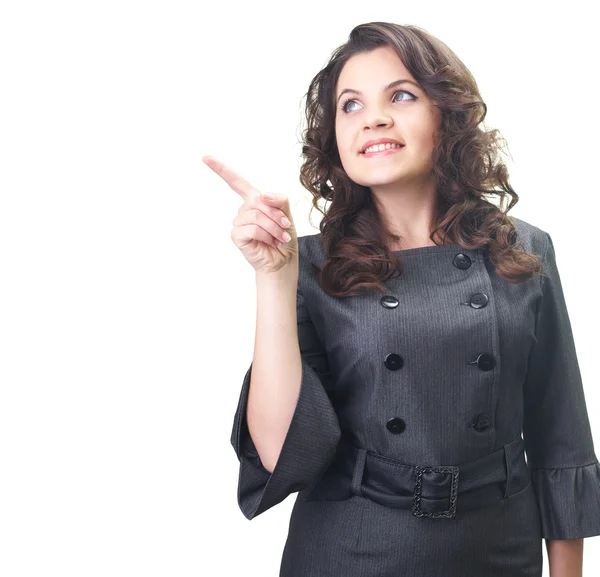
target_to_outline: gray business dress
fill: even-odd
[[[302,379],[298,402],[277,464],[272,474],[263,467],[247,428],[246,411],[252,364],[245,375],[230,440],[240,462],[237,503],[250,520],[297,492],[281,562],[280,577],[542,577],[542,540],[600,536],[600,465],[595,453],[575,347],[551,237],[545,231],[512,216],[523,249],[541,255],[547,275],[516,285],[503,281],[482,250],[467,250],[457,245],[421,247],[400,251],[406,272],[385,283],[389,292],[341,298],[327,296],[315,278],[313,264],[320,268],[326,260],[319,233],[300,237],[297,309],[299,343],[302,356]]]

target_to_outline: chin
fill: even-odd
[[[396,171],[392,174],[370,175],[362,175],[356,179],[352,179],[359,184],[366,187],[380,186],[384,186],[402,182],[406,177],[407,175],[400,171]]]

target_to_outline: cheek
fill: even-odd
[[[351,139],[348,131],[341,129],[336,133],[336,137],[339,154],[342,161],[351,161],[353,154],[353,143]]]
[[[340,159],[341,164],[346,173],[350,174],[352,171],[352,163],[347,150],[341,149],[339,149],[339,153]]]
[[[433,117],[429,114],[426,114],[418,118],[415,118],[415,122],[411,122],[407,138],[413,142],[420,148],[426,150],[432,149],[435,144],[437,136],[438,125]]]
[[[407,150],[413,158],[426,158],[430,157],[432,151],[435,143],[434,136],[432,131],[423,131],[422,128],[419,132],[410,134],[406,136],[406,139],[408,146]]]

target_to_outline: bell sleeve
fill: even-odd
[[[250,520],[282,501],[293,492],[301,491],[316,484],[334,457],[341,434],[338,418],[327,392],[333,390],[332,376],[329,369],[328,358],[311,320],[299,288],[297,294],[297,321],[302,370],[300,389],[296,407],[276,465],[272,473],[264,467],[248,430],[246,414],[252,367],[252,362],[245,375],[233,424],[231,443],[240,462],[237,497],[239,506],[246,518]]]
[[[543,538],[557,540],[582,538],[600,535],[600,466],[595,452],[572,329],[561,284],[553,242],[549,234],[545,233],[547,237],[543,258],[543,274],[540,278],[541,296],[536,313],[536,341],[530,353],[524,389],[523,437],[534,490],[540,511]]]

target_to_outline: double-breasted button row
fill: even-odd
[[[483,371],[490,371],[496,366],[496,358],[491,353],[480,353],[475,360],[468,363],[477,365],[478,368]],[[402,368],[404,364],[404,360],[402,356],[396,353],[389,353],[384,360],[384,364],[388,370],[397,370]],[[486,430],[491,426],[491,418],[489,414],[480,414],[469,425],[479,432]],[[485,308],[489,302],[489,298],[487,294],[480,292],[472,295],[468,303],[460,303],[467,304],[476,309]],[[386,426],[389,431],[394,434],[402,433],[406,427],[405,421],[399,417],[393,417],[387,421]],[[472,262],[471,258],[466,254],[462,253],[457,253],[453,260],[453,265],[462,270],[466,270],[471,266]],[[398,299],[392,295],[385,295],[380,298],[380,305],[388,309],[395,309],[399,304]]]
[[[478,309],[483,308],[487,306],[489,302],[489,296],[485,293],[474,293],[470,298],[469,302],[463,304],[467,304],[473,308]],[[380,304],[385,308],[392,309],[396,308],[399,304],[398,299],[392,295],[383,295],[380,300]]]
[[[473,421],[470,426],[474,428],[476,431],[481,432],[486,430],[490,427],[492,422],[490,414],[480,414]],[[398,417],[393,417],[387,421],[386,426],[389,431],[394,434],[400,434],[405,430],[406,424],[404,420]]]

